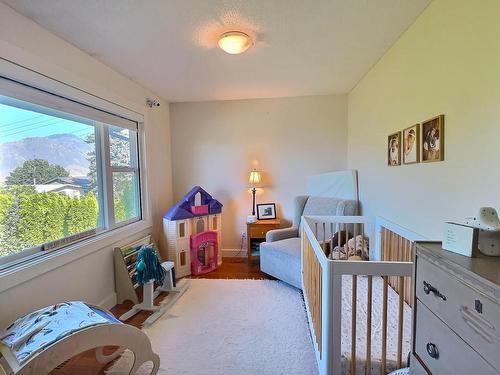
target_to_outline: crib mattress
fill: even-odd
[[[382,350],[382,315],[383,293],[383,278],[379,276],[373,276],[372,289],[372,329],[371,340],[372,373],[376,374],[380,373]],[[367,338],[366,334],[367,300],[367,290],[368,278],[364,276],[358,276],[357,285],[356,352],[356,373],[365,373],[365,366]],[[342,374],[350,374],[351,354],[352,291],[352,276],[343,276],[342,294]],[[388,314],[387,337],[387,371],[389,372],[396,369],[397,353],[397,342],[399,295],[389,286],[388,291]],[[402,354],[404,368],[407,356],[410,351],[411,333],[411,307],[405,303],[403,317],[403,349]]]

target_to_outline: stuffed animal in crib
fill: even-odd
[[[346,231],[339,231],[334,234],[333,238],[330,238],[326,247],[327,251],[326,252],[328,259],[335,260],[345,259],[354,260],[369,260],[369,242],[367,237],[362,235],[356,235],[356,237]],[[329,251],[332,243],[334,246],[333,251]]]

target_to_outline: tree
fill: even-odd
[[[97,193],[97,173],[96,158],[95,135],[92,133],[85,138],[85,142],[91,146],[91,148],[86,157],[89,163],[89,171],[87,175],[89,180],[88,189],[92,192]]]
[[[25,185],[42,184],[56,177],[69,177],[69,172],[60,165],[50,164],[47,160],[39,159],[32,159],[24,162],[22,166],[15,168],[7,177],[5,181],[6,185]]]
[[[110,163],[114,166],[128,166],[132,163],[131,156],[130,141],[129,137],[132,136],[132,133],[126,134],[121,134],[121,133],[129,130],[123,130],[123,129],[110,127],[109,138]],[[85,138],[85,142],[91,146],[91,151],[88,152],[86,157],[89,163],[89,171],[87,175],[89,181],[88,190],[97,193],[97,166],[96,159],[95,136],[94,134],[90,134]],[[116,190],[121,191],[130,183],[130,177],[125,173],[115,174],[113,184],[114,183]]]

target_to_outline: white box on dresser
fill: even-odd
[[[481,254],[474,258],[458,255],[442,249],[441,243],[419,242],[416,246],[414,267],[413,342],[411,367],[414,374],[475,374],[500,374],[500,258],[485,256]]]

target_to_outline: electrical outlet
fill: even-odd
[[[241,234],[241,238],[244,238],[242,239],[246,238],[246,232],[242,231]]]

